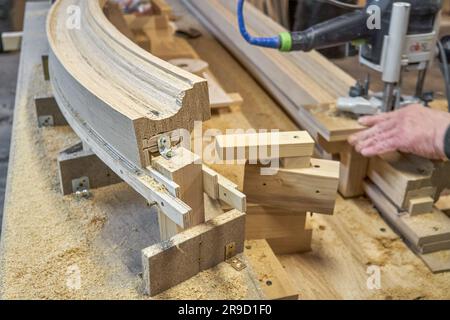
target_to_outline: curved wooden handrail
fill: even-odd
[[[106,0],[59,0],[52,6],[47,23],[47,33],[50,46],[50,74],[56,100],[64,107],[69,108],[114,150],[137,166],[144,167],[149,164],[145,155],[146,141],[158,134],[182,128],[192,130],[195,120],[202,121],[209,119],[210,112],[207,81],[174,66],[146,52],[123,35],[107,20],[102,10]],[[70,10],[72,5],[79,9],[80,28],[68,28],[68,21],[73,21],[76,14]]]

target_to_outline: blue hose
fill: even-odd
[[[253,45],[263,47],[269,48],[280,49],[281,47],[281,41],[280,36],[272,37],[252,37],[248,32],[245,25],[245,21],[243,12],[244,4],[245,0],[239,0],[238,7],[237,15],[238,15],[239,28],[242,35],[247,42]]]

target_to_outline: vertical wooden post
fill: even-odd
[[[179,185],[179,191],[178,198],[192,208],[193,212],[193,216],[192,226],[196,226],[205,222],[204,202],[203,191],[203,179],[202,164],[198,156],[183,148],[179,148],[174,151],[174,156],[169,159],[159,156],[152,159],[152,167],[167,178]],[[161,239],[163,241],[169,239],[183,230],[162,213],[159,213],[159,220]]]
[[[340,153],[340,159],[341,163],[340,172],[339,191],[344,197],[348,198],[360,196],[365,194],[364,190],[363,185],[364,180],[367,174],[369,160],[356,151],[351,145],[347,145],[344,151]]]

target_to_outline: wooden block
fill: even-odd
[[[379,210],[385,219],[399,231],[409,244],[413,246],[417,252],[421,252],[421,247],[438,242],[450,241],[450,218],[445,214],[436,208],[433,208],[433,212],[413,216],[399,213],[397,208],[383,193],[379,188],[372,183],[366,181],[364,185],[367,194]]]
[[[108,0],[103,8],[103,11],[105,15],[112,24],[124,35],[135,43],[135,39],[133,33],[129,27],[125,19],[122,11],[119,4]]]
[[[346,198],[358,197],[364,194],[363,186],[363,182],[366,176],[367,172],[367,168],[369,160],[357,152],[352,147],[348,146],[340,155],[341,166],[340,167],[340,173],[339,192]]]
[[[296,254],[311,251],[311,246],[313,230],[307,229],[293,236],[278,238],[266,239],[275,254],[279,255],[290,254]]]
[[[44,96],[39,96],[34,99],[35,102],[36,112],[38,118],[38,122],[39,126],[62,126],[69,125],[61,112],[57,103],[54,97]]]
[[[255,273],[266,299],[271,300],[297,300],[299,297],[298,290],[294,288],[288,275],[279,261],[268,244],[266,240],[247,240],[245,243],[245,249],[244,253],[251,267]]]
[[[289,169],[279,168],[277,175],[261,175],[261,166],[257,165],[248,165],[245,167],[244,186],[244,193],[250,203],[257,203],[266,206],[277,207],[281,209],[293,210],[301,212],[311,212],[325,214],[333,214],[335,203],[337,196],[337,189],[339,181],[339,163],[334,161],[311,159],[312,166],[308,168],[298,169]]]
[[[275,132],[263,133],[241,134],[220,135],[216,137],[216,152],[220,159],[229,161],[238,160],[264,160],[274,158],[282,158],[297,157],[312,156],[314,148],[314,141],[306,131],[298,131],[294,132]]]
[[[154,14],[157,15],[169,15],[172,13],[172,9],[170,5],[164,0],[151,0],[152,8]]]
[[[150,40],[151,48],[150,52],[155,56],[163,60],[169,61],[170,60],[182,58],[187,58],[194,59],[199,58],[197,54],[187,41],[183,38],[175,37],[172,29],[143,29],[143,31],[147,36]]]
[[[235,244],[235,254],[242,253],[244,248],[245,220],[245,214],[235,210],[223,214],[207,222],[180,233],[176,235],[169,240],[142,250],[143,273],[146,293],[152,296],[156,295],[190,278],[200,272],[216,265],[225,260],[225,247],[230,244]]]
[[[159,156],[152,159],[152,167],[164,176],[174,182],[179,186],[179,199],[193,209],[192,220],[192,226],[200,224],[205,221],[203,190],[203,174],[201,162],[197,156],[188,150],[180,147],[174,151],[174,156],[169,159]],[[162,214],[160,214],[160,231],[162,240],[167,240],[176,234],[180,229],[171,221]]]
[[[289,169],[294,169],[309,168],[311,165],[311,157],[297,157],[293,158],[284,158],[280,159],[280,163],[282,168]]]
[[[89,181],[89,189],[94,189],[107,186],[114,184],[120,183],[123,181],[97,157],[92,151],[84,149],[82,143],[79,143],[63,151],[59,154],[57,159],[61,190],[63,195],[68,195],[76,192],[73,187],[73,180],[78,179],[83,177],[87,177]]]
[[[409,202],[409,208],[408,213],[411,215],[415,215],[424,213],[428,213],[433,211],[434,202],[433,198],[429,197],[421,197],[423,198],[418,198],[410,199]]]
[[[4,52],[16,51],[20,50],[22,40],[23,32],[2,32],[1,35],[2,47]]]
[[[306,222],[306,213],[295,212],[272,207],[267,207],[251,204],[247,206],[246,235],[246,240],[255,239],[267,239],[289,237],[294,237],[304,231]]]
[[[387,155],[371,158],[367,174],[371,181],[383,191],[396,206],[404,210],[409,210],[409,200],[413,198],[430,197],[434,199],[437,189],[433,186],[432,179],[433,173],[435,168],[433,163],[428,160],[398,153],[392,153]]]
[[[419,255],[420,257],[430,270],[434,273],[440,273],[450,271],[450,250],[446,250],[444,251],[440,251],[432,253]]]

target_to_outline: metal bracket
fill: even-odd
[[[236,255],[236,244],[237,243],[233,242],[228,244],[225,246],[225,259],[226,261],[232,258]]]
[[[39,127],[53,127],[54,125],[54,120],[53,116],[49,115],[45,115],[47,116],[39,116],[38,119],[38,123]]]
[[[74,194],[85,197],[89,195],[90,184],[89,179],[88,177],[79,177],[81,178],[73,179],[72,182],[72,190]]]
[[[227,263],[231,265],[236,271],[241,271],[243,270],[248,266],[238,258],[237,259],[236,257],[229,260],[227,260]]]
[[[158,139],[158,150],[162,157],[163,156],[165,159],[170,160],[174,155],[174,153],[172,147],[171,139],[168,135],[162,134]]]

